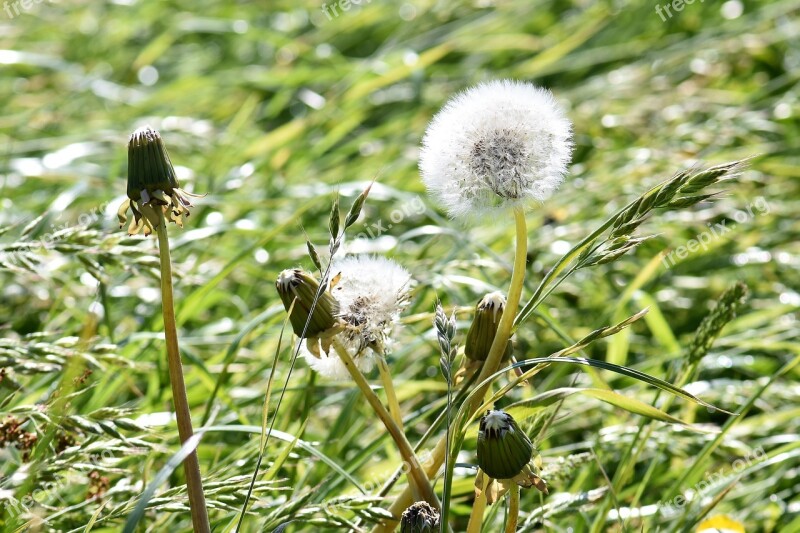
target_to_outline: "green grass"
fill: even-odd
[[[751,296],[687,379],[687,391],[724,410],[743,413],[734,418],[661,393],[657,403],[670,415],[723,433],[702,433],[640,416],[586,394],[565,394],[537,411],[525,425],[542,455],[550,496],[523,490],[521,524],[529,531],[694,531],[700,518],[723,514],[745,524],[747,531],[800,531],[798,321],[800,277],[800,97],[797,41],[800,1],[744,2],[741,17],[725,19],[723,2],[695,2],[663,23],[651,2],[397,2],[373,0],[328,21],[317,2],[278,1],[263,5],[204,2],[42,2],[10,19],[0,10],[0,363],[0,417],[14,416],[38,440],[28,454],[9,441],[0,451],[0,529],[62,531],[121,530],[148,485],[179,449],[167,378],[155,238],[127,237],[114,216],[125,192],[127,135],[146,122],[162,132],[185,188],[205,194],[183,231],[170,226],[179,332],[195,426],[209,425],[198,448],[214,530],[231,531],[258,459],[264,395],[285,314],[273,282],[283,268],[310,265],[303,235],[324,249],[330,205],[337,192],[345,208],[375,178],[364,214],[344,242],[347,251],[387,254],[410,270],[417,283],[402,334],[390,361],[412,445],[442,410],[446,394],[432,322],[435,299],[457,312],[462,343],[476,302],[488,290],[506,290],[513,253],[513,221],[497,219],[467,228],[447,219],[426,196],[416,168],[419,141],[430,118],[450,95],[481,80],[510,77],[551,87],[574,123],[576,148],[570,175],[555,197],[529,211],[529,258],[524,302],[564,253],[645,191],[683,169],[756,156],[739,178],[712,186],[716,198],[688,208],[652,212],[634,234],[655,236],[615,262],[578,270],[555,289],[517,331],[517,359],[545,357],[648,306],[650,313],[627,328],[572,355],[623,365],[673,383],[686,363],[694,333],[721,294],[737,280],[746,284]],[[374,523],[389,504],[375,495],[400,460],[391,440],[352,384],[318,379],[298,360],[281,406],[242,530],[269,531],[292,519],[286,531],[324,531]],[[554,364],[502,399],[502,406],[566,388],[612,388],[626,397],[652,404],[658,390],[626,376]],[[181,468],[174,470],[156,490],[138,527],[151,531],[191,530]],[[455,469],[449,523],[463,532],[471,505],[474,474]],[[657,516],[654,507],[711,478],[721,480],[676,516]],[[676,250],[723,220],[731,230],[681,258]],[[285,338],[274,378],[278,388],[288,377],[290,355]],[[459,462],[475,464],[475,431],[469,428]],[[485,531],[498,531],[506,509],[499,503],[487,513]],[[159,73],[155,85],[140,84],[153,70]],[[740,469],[734,461],[764,451]],[[669,268],[658,256],[672,252]]]

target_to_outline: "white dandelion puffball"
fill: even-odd
[[[301,347],[300,354],[312,370],[327,378],[340,381],[350,379],[350,374],[345,365],[336,352],[335,348],[331,347],[328,353],[321,352],[319,356],[315,355],[308,349],[304,343]],[[355,350],[348,346],[348,351],[359,369],[365,373],[371,371],[374,366],[374,358],[373,354],[363,354],[356,355]]]
[[[398,322],[401,311],[409,304],[410,273],[395,262],[382,257],[352,256],[334,262],[331,269],[333,279],[331,293],[339,304],[339,319],[346,329],[336,335],[341,345],[346,348],[360,370],[367,372],[373,368],[375,359],[390,352],[393,334]],[[348,379],[350,375],[333,346],[318,355],[312,353],[304,346],[301,351],[309,366],[320,374],[331,379]]]
[[[382,257],[360,256],[353,256],[334,262],[332,269],[334,276],[341,275],[331,292],[340,305],[340,318],[351,328],[353,342],[382,354],[390,349],[392,333],[399,319],[400,312],[409,304],[410,273],[394,261]]]
[[[570,121],[549,91],[524,82],[503,80],[482,83],[452,98],[432,120],[423,138],[419,165],[422,178],[430,194],[444,206],[452,217],[466,217],[489,214],[493,211],[521,205],[530,200],[545,200],[560,185],[567,170],[572,150]]]

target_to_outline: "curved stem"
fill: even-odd
[[[527,229],[525,217],[523,210],[517,206],[514,211],[516,230],[516,240],[514,266],[507,296],[507,303],[498,325],[498,329],[486,360],[477,379],[479,383],[483,381],[497,371],[500,366],[509,339],[511,335],[522,292],[526,270],[527,252]],[[490,385],[487,383],[474,398],[471,406],[471,413],[481,405],[483,395]]]
[[[505,531],[507,533],[516,533],[520,507],[520,486],[513,482],[510,491],[508,518]]]
[[[390,414],[395,423],[402,432],[404,429],[402,415],[394,387],[389,367],[385,359],[382,356],[378,358],[378,366],[380,375],[386,396]]]
[[[165,216],[161,207],[156,207],[159,219],[157,230],[161,274],[162,308],[169,374],[180,440],[184,444],[193,434],[191,416],[183,374],[177,334],[173,297],[172,271]],[[191,515],[195,533],[211,533],[197,454],[196,450],[186,457],[184,464]]]
[[[395,442],[401,455],[409,470],[408,474],[413,486],[419,493],[419,497],[436,508],[440,507],[439,502],[426,474],[423,470],[412,448],[405,435],[399,428],[370,386],[361,372],[358,368],[347,350],[335,336],[332,343],[338,355],[344,364],[356,384]]]
[[[514,265],[507,297],[507,304],[502,314],[496,335],[477,381],[481,383],[497,371],[500,366],[513,325],[518,308],[525,277],[527,253],[527,228],[524,213],[521,208],[515,208],[514,213],[516,229],[516,243]],[[447,444],[446,437],[442,437],[437,443],[426,466],[426,472],[429,478],[434,476],[443,464],[447,450]],[[407,507],[413,503],[411,490],[409,486],[396,500],[388,510],[395,516],[399,516]],[[482,388],[474,395],[469,407],[470,417],[481,404],[485,393],[491,382],[486,382]],[[387,522],[372,529],[373,533],[388,533],[394,529],[396,522]],[[446,520],[447,512],[449,508],[449,500],[443,501],[442,520]]]

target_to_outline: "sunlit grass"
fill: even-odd
[[[164,358],[156,242],[119,231],[115,211],[125,191],[127,135],[149,122],[165,136],[184,188],[206,193],[182,231],[171,231],[177,320],[193,419],[207,427],[198,450],[213,527],[229,532],[237,520],[258,458],[266,387],[285,314],[273,282],[284,267],[314,268],[307,256],[306,236],[324,250],[331,202],[337,193],[346,206],[375,178],[363,219],[354,225],[343,245],[346,251],[388,254],[409,269],[417,282],[403,335],[389,361],[410,442],[415,444],[445,406],[446,392],[432,320],[436,299],[455,312],[463,340],[476,301],[489,290],[506,290],[513,256],[511,219],[466,227],[450,221],[427,199],[416,168],[419,141],[430,118],[451,94],[484,79],[514,77],[551,87],[574,123],[576,148],[571,174],[557,195],[529,213],[528,266],[523,305],[559,258],[626,204],[680,170],[758,155],[738,179],[716,185],[717,197],[687,209],[651,213],[635,233],[654,237],[614,263],[579,270],[549,295],[517,333],[516,358],[546,357],[647,307],[647,315],[612,336],[586,346],[574,355],[623,365],[671,382],[678,377],[696,330],[722,293],[737,280],[749,286],[750,298],[701,360],[686,389],[711,404],[742,415],[735,418],[680,400],[656,404],[682,420],[726,431],[719,437],[649,420],[585,395],[565,395],[526,426],[542,454],[550,496],[522,491],[520,523],[530,530],[620,531],[619,513],[628,531],[693,529],[699,520],[723,513],[755,532],[799,529],[797,387],[800,236],[798,181],[797,1],[746,2],[739,18],[725,19],[721,2],[694,2],[664,24],[649,3],[498,2],[489,8],[462,2],[393,3],[373,0],[328,21],[319,3],[272,2],[267,6],[196,2],[40,3],[12,19],[0,12],[0,316],[0,416],[14,416],[39,442],[31,451],[8,441],[0,451],[0,523],[4,532],[47,519],[41,530],[78,530],[119,531],[146,487],[179,449]],[[376,495],[401,458],[354,386],[318,378],[299,360],[290,378],[242,531],[269,531],[291,519],[290,532],[370,527],[390,504]],[[501,401],[507,404],[566,387],[606,387],[650,405],[658,390],[609,372],[584,372],[555,364]],[[151,531],[187,531],[191,527],[182,472],[179,467],[157,488],[141,523]],[[474,471],[455,469],[450,520],[456,532],[465,529],[472,501]],[[721,481],[676,516],[657,516],[655,507],[719,473]],[[677,250],[723,221],[731,230],[678,257]],[[486,532],[502,528],[506,507],[499,503],[486,514]],[[291,356],[285,337],[275,387],[285,381]],[[459,462],[475,463],[475,436],[469,430]],[[628,468],[632,474],[610,493],[607,482]],[[737,465],[760,449],[769,457]]]

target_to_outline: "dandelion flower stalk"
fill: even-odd
[[[358,388],[362,393],[395,442],[404,461],[408,465],[411,484],[419,494],[415,499],[420,499],[425,501],[436,508],[441,507],[426,474],[415,455],[412,447],[402,430],[397,426],[392,417],[371,388],[346,348],[339,339],[334,337],[333,345]]]
[[[466,531],[468,533],[480,533],[481,531],[483,518],[486,506],[486,494],[485,487],[482,485],[484,481],[488,484],[489,480],[480,479],[481,485],[474,500]]]
[[[514,213],[516,232],[516,243],[514,264],[508,292],[507,302],[502,314],[496,335],[477,381],[481,383],[498,370],[507,349],[507,345],[510,338],[513,324],[518,308],[525,277],[527,253],[527,226],[524,212],[521,207],[515,207]],[[433,478],[444,463],[447,452],[447,438],[443,436],[437,443],[426,466],[426,472],[429,478]],[[413,502],[413,495],[409,486],[391,505],[389,510],[393,515],[397,516]],[[471,417],[480,407],[489,385],[487,384],[474,396],[468,410]],[[382,532],[387,533],[394,527],[394,523],[385,525],[379,525],[372,529],[374,533]],[[443,503],[442,515],[443,519],[448,516],[449,499],[445,499]]]
[[[337,379],[351,378],[362,393],[394,441],[408,469],[408,474],[418,500],[423,500],[438,509],[439,502],[425,472],[419,462],[399,423],[401,415],[387,367],[381,372],[393,414],[387,409],[372,389],[362,371],[370,370],[376,360],[379,368],[386,363],[384,358],[392,342],[391,336],[401,309],[407,304],[410,274],[397,264],[386,259],[366,257],[351,257],[334,263],[333,268],[337,273],[319,297],[320,284],[312,275],[299,269],[283,270],[276,282],[276,288],[287,310],[295,310],[290,317],[295,333],[304,340],[303,357],[314,371],[328,378]]]
[[[166,148],[158,132],[148,127],[137,129],[131,136],[128,145],[128,171],[127,198],[120,207],[118,215],[121,228],[127,221],[127,211],[132,210],[134,217],[128,228],[128,234],[135,234],[142,230],[146,236],[155,231],[158,240],[161,277],[162,308],[169,375],[180,441],[184,443],[193,436],[191,416],[183,373],[177,333],[173,293],[172,270],[167,227],[168,220],[181,226],[192,206],[190,199],[197,196],[180,189]],[[211,533],[197,453],[194,449],[184,461],[190,510],[195,533]]]
[[[165,215],[162,210],[158,210],[159,222],[156,232],[158,237],[161,274],[162,306],[170,381],[177,421],[179,436],[182,444],[193,436],[191,417],[179,348],[173,300],[172,271]],[[186,457],[184,464],[190,508],[195,533],[211,532],[208,519],[198,457],[196,450]]]
[[[508,520],[505,528],[506,533],[515,533],[517,528],[520,506],[520,486],[515,484],[510,489]]]
[[[384,357],[379,357],[377,362],[379,372],[386,396],[390,414],[392,418],[402,432],[404,429],[402,417],[402,413],[396,393],[388,364]]]
[[[477,379],[480,384],[497,371],[507,350],[519,304],[525,276],[527,248],[527,229],[524,210],[531,202],[545,200],[562,182],[572,151],[572,125],[549,91],[524,83],[505,80],[481,84],[451,99],[433,119],[424,136],[420,158],[420,173],[428,191],[454,218],[468,219],[488,215],[498,219],[512,210],[516,232],[515,258],[507,299],[493,342]],[[427,468],[428,476],[434,476],[443,463],[447,452],[448,440],[445,435],[436,445]],[[410,490],[405,490],[389,509],[396,516],[412,503]],[[472,416],[479,409],[489,384],[478,390],[468,406],[468,415]],[[441,520],[447,522],[449,501],[445,499]],[[389,531],[390,525],[372,531]]]

